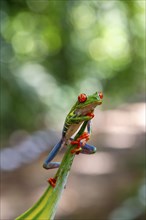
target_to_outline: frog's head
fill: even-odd
[[[83,93],[78,96],[78,100],[76,108],[79,109],[76,111],[78,111],[82,114],[84,115],[88,113],[89,112],[95,111],[94,110],[94,109],[97,105],[101,105],[102,103],[103,96],[102,92],[97,92],[92,95],[88,96],[87,95]]]

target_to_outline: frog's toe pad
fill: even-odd
[[[54,178],[49,178],[48,180],[48,184],[49,182],[50,184],[53,188],[56,186],[56,179]]]
[[[80,147],[76,147],[78,148],[75,148],[72,150],[71,151],[72,154],[75,154],[73,153],[78,154],[81,152],[82,148]]]

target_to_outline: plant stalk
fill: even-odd
[[[41,219],[48,220],[53,220],[56,213],[58,204],[62,194],[66,185],[67,179],[73,162],[75,155],[76,154],[72,154],[71,151],[75,146],[73,145],[68,145],[67,148],[67,150],[64,156],[60,166],[54,178],[58,181],[56,181],[56,186],[53,188],[50,184],[44,193],[40,198],[35,204],[34,206],[18,217],[14,220],[25,220],[23,219],[30,220],[43,220]],[[74,139],[75,140],[84,132],[88,122],[84,122],[79,131],[76,135]]]

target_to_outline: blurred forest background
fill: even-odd
[[[53,175],[54,171],[46,171],[42,169],[42,164],[49,151],[59,139],[65,117],[80,92],[91,94],[97,91],[103,91],[104,95],[103,105],[97,109],[93,121],[93,135],[90,142],[96,146],[98,150],[96,154],[91,156],[80,155],[75,159],[70,177],[58,209],[56,219],[68,219],[133,220],[144,220],[146,205],[145,156],[145,87],[144,82],[145,58],[145,0],[107,0],[103,1],[97,0],[1,0],[1,54],[0,58],[1,66],[1,148],[1,220],[11,220],[34,204],[47,187],[47,178]],[[57,159],[61,160],[63,154],[59,153]]]

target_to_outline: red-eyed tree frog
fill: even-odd
[[[89,136],[91,132],[91,120],[94,116],[94,110],[96,106],[102,104],[103,95],[102,92],[97,93],[97,92],[92,95],[87,96],[87,95],[83,93],[78,96],[78,99],[71,109],[66,118],[65,121],[63,128],[62,135],[61,139],[58,144],[57,143],[49,154],[43,165],[44,169],[49,169],[58,168],[60,164],[60,162],[51,162],[61,147],[61,146],[65,146],[69,144],[69,141],[72,145],[73,144],[78,146],[70,152],[73,153],[79,154],[77,153],[91,154],[96,152],[96,147],[86,144],[86,141],[89,140]],[[85,122],[86,121],[88,121],[87,126],[87,132],[85,132],[75,141],[71,138],[75,133],[77,131],[81,124]]]

